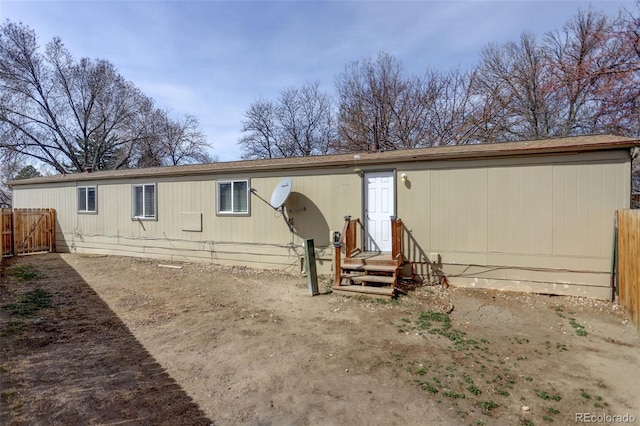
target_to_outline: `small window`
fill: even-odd
[[[85,213],[93,213],[97,212],[97,191],[95,186],[86,186],[84,187],[78,187],[77,190],[78,212]]]
[[[133,198],[132,202],[133,206],[133,210],[132,214],[134,219],[156,219],[156,208],[157,204],[156,193],[156,184],[145,184],[143,185],[132,185]]]
[[[249,212],[249,187],[247,179],[240,181],[222,181],[217,183],[217,214],[243,214],[247,215]]]

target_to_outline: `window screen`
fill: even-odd
[[[247,179],[240,181],[218,182],[218,214],[247,214],[249,211],[249,187]]]
[[[144,185],[133,185],[133,218],[156,219],[156,184],[146,184]]]

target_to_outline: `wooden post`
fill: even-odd
[[[308,283],[309,291],[312,296],[319,294],[318,287],[316,264],[314,243],[314,239],[305,239],[305,269],[307,273],[307,279]]]
[[[394,216],[390,216],[391,224],[392,246],[392,257],[394,260],[398,258],[398,256],[402,254],[402,220],[397,218]]]
[[[334,242],[334,286],[338,288],[341,284],[341,272],[342,274],[341,267],[341,242]]]
[[[22,235],[17,235],[18,231],[22,227],[18,225],[18,220],[20,216],[17,209],[12,209],[12,226],[13,234],[12,249],[12,253],[17,256],[19,252],[17,245],[19,240],[22,238]]]
[[[0,223],[0,227],[1,237],[0,246],[2,249],[0,252],[0,256],[11,256],[13,252],[13,216],[12,209],[7,208],[1,210]]]
[[[344,216],[345,223],[343,229],[342,238],[344,238],[345,246],[345,258],[350,258],[351,256],[352,243],[351,242],[351,216]]]
[[[56,210],[54,209],[49,209],[50,219],[50,227],[51,231],[50,238],[50,252],[54,253],[56,250]]]

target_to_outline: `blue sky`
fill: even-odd
[[[622,6],[635,11],[635,2],[614,0],[498,1],[465,0],[453,1],[223,1],[206,0],[166,1],[155,0],[135,1],[62,1],[0,0],[0,19],[22,22],[36,31],[42,45],[55,36],[59,37],[76,58],[85,57],[106,59],[113,63],[124,77],[135,84],[161,107],[167,108],[176,116],[190,114],[197,117],[213,148],[211,153],[224,162],[241,158],[237,142],[241,135],[243,114],[255,100],[262,98],[275,100],[282,89],[318,81],[321,89],[333,95],[335,78],[351,62],[384,51],[396,57],[403,65],[407,73],[420,75],[429,68],[445,70],[475,66],[483,47],[490,43],[515,42],[523,31],[530,31],[541,37],[545,32],[557,30],[581,8],[592,7],[613,17]]]

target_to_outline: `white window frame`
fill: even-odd
[[[142,183],[140,184],[132,184],[131,189],[132,187],[132,220],[157,220],[157,210],[158,202],[157,183]],[[144,214],[147,212],[146,195],[147,187],[153,187],[154,194],[153,203],[153,216],[148,216]],[[142,215],[136,215],[136,188],[142,188]]]
[[[216,182],[216,212],[218,216],[250,216],[251,207],[250,204],[250,183],[249,179],[231,179],[227,180],[221,180]],[[233,201],[234,185],[241,182],[246,183],[246,211],[234,211]],[[220,198],[221,194],[220,187],[223,184],[231,184],[231,197],[232,207],[230,211],[221,211],[221,202]]]
[[[76,191],[77,195],[77,213],[85,213],[96,214],[98,209],[97,185],[84,185],[82,186],[78,186]],[[93,189],[94,195],[94,209],[92,210],[89,209],[89,190]],[[80,194],[81,190],[84,190],[84,209],[81,209],[80,202],[82,198]]]

